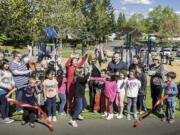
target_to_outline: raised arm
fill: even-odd
[[[71,56],[67,61],[65,65],[66,67],[70,66],[72,60]]]
[[[77,67],[82,67],[83,63],[84,64],[88,57],[88,56],[87,52],[83,57],[81,61],[79,61],[81,62],[77,64]]]
[[[105,82],[106,80],[106,78],[100,77],[91,77],[90,80],[99,81]]]

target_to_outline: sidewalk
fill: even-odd
[[[74,128],[69,125],[68,126],[68,121],[59,121],[54,123],[54,132],[50,132],[47,127],[38,123],[36,123],[36,127],[34,129],[30,128],[28,124],[24,126],[21,125],[21,122],[15,122],[9,125],[0,123],[0,134],[3,135],[180,135],[180,129],[179,127],[180,123],[180,119],[178,120],[173,124],[164,123],[159,120],[161,119],[155,118],[148,118],[143,121],[142,125],[138,128],[134,128],[133,125],[133,121],[128,121],[124,118],[121,120],[117,120],[115,119],[110,121],[104,120],[86,120],[78,122],[79,126],[78,128]]]

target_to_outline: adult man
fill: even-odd
[[[15,82],[15,86],[17,87],[16,96],[16,100],[21,101],[22,101],[22,97],[23,91],[27,86],[28,81],[29,77],[29,75],[31,72],[31,70],[28,70],[26,63],[31,59],[32,55],[32,48],[28,46],[29,54],[29,56],[27,57],[22,58],[22,55],[18,52],[16,51],[15,55],[14,53],[14,58],[12,62],[10,64],[10,70],[12,71],[14,80]],[[17,106],[16,109],[17,112],[21,112],[22,113],[23,111],[21,107]]]
[[[106,69],[111,73],[115,73],[121,70],[128,70],[128,67],[126,63],[122,61],[119,53],[115,52],[113,56],[113,60],[108,64],[108,68]]]

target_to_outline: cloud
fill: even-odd
[[[121,9],[122,11],[126,11],[128,9],[126,7],[122,7]]]
[[[117,21],[118,16],[119,18],[120,10],[116,9],[115,9],[114,12],[115,18]]]
[[[178,15],[180,15],[180,11],[176,11],[174,12]]]
[[[121,3],[124,4],[141,4],[148,5],[152,3],[152,0],[122,0]]]
[[[149,12],[153,11],[153,8],[149,8],[148,11]]]

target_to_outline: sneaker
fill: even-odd
[[[138,114],[136,113],[135,112],[134,117],[135,121],[138,120]]]
[[[113,115],[115,116],[116,117],[117,117],[121,114],[117,113]]]
[[[29,123],[29,125],[31,128],[35,128],[35,124],[33,123]]]
[[[26,121],[22,121],[21,124],[22,125],[26,125],[28,123]]]
[[[13,122],[14,122],[14,120],[9,118],[6,118],[2,121],[5,123],[9,124]]]
[[[50,116],[48,117],[49,121],[52,121],[52,116]]]
[[[74,127],[78,127],[78,125],[76,121],[72,120],[70,120],[69,123],[71,125]]]
[[[166,117],[164,117],[160,120],[162,120],[162,122],[166,122],[167,121]]]
[[[59,112],[59,115],[64,116],[67,114],[64,112]]]
[[[21,113],[21,114],[25,111],[21,110],[20,111],[16,111],[17,113]]]
[[[127,120],[131,120],[131,116],[129,115],[127,115]]]
[[[105,117],[109,115],[107,114],[109,113],[105,112],[100,116]]]
[[[169,122],[171,124],[172,124],[176,121],[174,119],[170,119]]]
[[[53,116],[52,119],[53,122],[56,122],[57,120],[56,116]]]
[[[79,120],[84,120],[84,117],[80,115],[78,117]]]
[[[113,119],[113,114],[109,114],[107,118],[105,119],[109,120]]]
[[[122,119],[123,117],[122,113],[121,115],[120,113],[117,117],[117,119]]]

